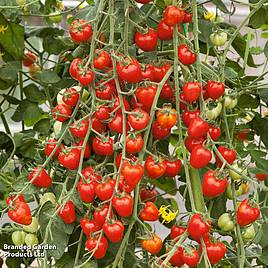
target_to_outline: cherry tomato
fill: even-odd
[[[182,259],[183,249],[180,245],[177,250],[172,256],[169,262],[174,266],[179,267],[183,265],[184,265],[184,261]]]
[[[102,122],[96,118],[93,117],[92,124],[92,130],[93,128],[96,132],[101,133],[105,132],[106,130],[106,125]]]
[[[95,220],[91,220],[87,218],[81,218],[80,223],[80,225],[84,233],[87,237],[90,237],[91,234],[98,231],[102,229],[102,226],[98,224]]]
[[[163,79],[170,68],[171,66],[172,65],[168,63],[160,66],[155,65],[154,68],[154,81],[157,82],[161,82],[162,80]]]
[[[142,79],[142,72],[140,64],[137,60],[133,59],[125,59],[124,62],[118,62],[116,66],[118,77],[122,80],[128,83],[139,83]]]
[[[160,20],[160,21],[158,25],[157,31],[158,35],[158,38],[161,40],[172,40],[173,38],[173,30],[174,30],[173,26],[170,26],[165,23],[164,19]]]
[[[76,19],[78,20],[74,20],[71,24],[69,31],[71,38],[75,43],[79,43],[86,42],[90,40],[92,36],[92,26],[83,19]]]
[[[169,160],[167,159],[165,160],[166,166],[165,176],[170,177],[174,177],[179,174],[181,169],[182,163],[180,159],[174,160]]]
[[[80,58],[75,58],[71,63],[70,65],[69,72],[72,78],[76,79],[78,74],[79,73],[81,68],[83,64],[83,60]]]
[[[40,167],[35,167],[28,175],[28,180],[32,182],[31,183],[36,186],[39,187],[47,188],[51,186],[52,182],[52,180],[50,176],[49,176],[45,170]],[[35,179],[33,181],[32,180],[35,176]],[[38,175],[37,176],[38,171],[39,173]],[[41,169],[40,173],[39,171]]]
[[[194,148],[198,145],[202,145],[204,143],[205,139],[205,137],[194,138],[190,136],[187,136],[185,140],[185,145],[188,151],[191,152],[192,152]]]
[[[190,121],[190,123],[188,127],[188,132],[189,136],[193,137],[194,138],[199,138],[207,135],[208,131],[209,131],[209,127],[208,123],[199,117],[196,117]]]
[[[191,247],[189,248],[184,248],[182,255],[182,259],[184,263],[188,265],[190,267],[196,267],[199,261],[199,254],[197,250]]]
[[[113,155],[113,143],[114,143],[112,138],[111,138],[104,140],[103,141],[96,137],[94,139],[93,137],[92,145],[93,151],[98,155],[102,155],[104,156],[109,155]]]
[[[118,220],[109,220],[105,222],[103,226],[103,230],[106,236],[112,243],[116,243],[122,240],[124,232],[124,226],[122,222]]]
[[[236,157],[236,151],[233,149],[229,149],[223,146],[219,146],[218,149],[219,152],[226,161],[230,164],[231,164],[235,161]],[[216,154],[216,163],[218,167],[221,167],[223,163],[222,162]]]
[[[108,120],[110,117],[110,113],[111,111],[109,107],[104,105],[103,105],[99,107],[98,108],[94,114],[94,118],[99,119],[97,120],[103,121]]]
[[[139,182],[142,178],[144,173],[144,169],[142,165],[138,164],[131,165],[129,162],[123,164],[121,173],[123,176],[127,184],[133,187],[135,187]]]
[[[32,65],[32,64],[36,62],[37,58],[37,57],[33,52],[26,50],[25,52],[24,50],[24,55],[23,60],[22,62],[23,66],[28,67]]]
[[[163,19],[165,23],[169,26],[175,26],[175,25],[183,22],[184,18],[184,14],[185,14],[183,10],[175,6],[170,5],[166,7],[163,14]]]
[[[98,51],[98,49],[96,52],[97,56],[94,60],[94,64],[93,62],[94,68],[102,70],[111,66],[111,57],[109,53],[107,51],[103,50]]]
[[[12,241],[14,245],[19,246],[24,244],[25,243],[25,239],[26,233],[23,231],[14,231],[12,234]]]
[[[86,242],[86,247],[90,252],[94,252],[93,256],[97,259],[102,259],[105,255],[107,250],[108,244],[108,243],[107,239],[103,236],[100,237],[100,238],[96,236],[97,237],[89,237],[87,241]]]
[[[223,193],[226,190],[227,186],[227,181],[226,177],[220,178],[219,179],[216,175],[216,172],[212,170],[208,170],[203,176],[202,185],[202,191],[204,196],[209,197],[216,197]]]
[[[70,88],[66,89],[64,93],[63,92],[63,96],[62,99],[65,104],[72,107],[76,105],[79,99],[79,94],[75,88]]]
[[[193,111],[187,110],[183,111],[182,114],[182,120],[184,124],[188,127],[190,123],[191,120],[197,117],[199,117],[200,113],[200,111],[201,110],[197,109]]]
[[[173,99],[174,95],[174,89],[166,82],[162,88],[160,94],[160,98],[163,100],[169,100],[169,101]]]
[[[158,235],[154,234],[153,233],[153,237],[148,239],[142,240],[141,242],[142,248],[148,251],[149,253],[154,254],[158,254],[160,251],[162,247],[163,243],[161,239]]]
[[[79,69],[81,70],[77,73],[76,78],[79,82],[79,83],[85,87],[89,86],[89,84],[91,84],[94,80],[95,76],[93,71],[90,69]]]
[[[154,73],[154,66],[150,65],[146,64],[148,65],[145,65],[142,69],[142,79],[145,80],[153,81],[155,80]]]
[[[233,231],[235,226],[231,216],[229,213],[223,213],[218,219],[218,223],[217,221],[218,226],[221,230],[226,232]]]
[[[84,156],[83,154],[84,159],[88,159],[89,158],[91,154],[91,150],[89,146],[89,144],[87,141],[84,149]],[[84,140],[80,140],[75,146],[77,146],[81,153],[82,153],[82,151]]]
[[[80,138],[84,138],[86,135],[88,130],[89,124],[89,120],[87,119],[82,119],[84,120],[80,120],[75,122],[71,124],[70,129],[71,133],[76,137]]]
[[[90,182],[86,183],[84,183],[82,179],[80,179],[77,185],[77,189],[81,200],[86,203],[92,203],[94,201],[95,197],[95,189],[94,184]]]
[[[206,91],[209,97],[215,100],[219,98],[223,95],[225,91],[225,87],[223,83],[222,82],[218,82],[211,80],[209,80],[206,85]]]
[[[206,250],[208,258],[211,264],[213,265],[219,262],[225,256],[226,252],[226,248],[225,244],[219,241],[218,241],[214,243],[210,242],[207,242],[206,245]]]
[[[196,59],[196,54],[190,50],[186,44],[183,44],[178,47],[178,58],[181,63],[185,65],[191,65],[195,63]]]
[[[184,16],[183,23],[188,23],[192,22],[192,20],[193,14],[191,13],[185,12]]]
[[[68,120],[72,113],[72,110],[65,104],[59,104],[52,110],[52,114],[55,119],[56,120],[62,122],[66,122],[64,121]]]
[[[106,203],[102,205],[101,205],[95,209],[93,216],[94,220],[100,225],[103,225],[105,222],[107,218],[109,209],[109,205]],[[112,209],[110,212],[109,219],[112,218],[113,214]]]
[[[152,133],[154,138],[157,139],[163,139],[169,136],[171,132],[171,129],[166,128],[162,128],[156,120],[154,123],[153,121],[152,128]]]
[[[144,221],[157,221],[159,217],[159,213],[158,209],[154,203],[149,201],[145,203],[145,207],[141,210],[139,214],[139,218]]]
[[[159,159],[155,160],[152,156],[148,156],[146,159],[145,164],[146,175],[150,178],[152,179],[156,179],[162,176],[165,172],[167,167],[166,162]]]
[[[156,197],[158,194],[158,193],[153,187],[153,189],[150,187],[145,187],[147,188],[142,188],[140,191],[140,196],[141,202],[148,201],[154,202],[156,201]]]
[[[182,89],[184,94],[184,100],[190,103],[192,103],[198,100],[201,93],[202,87],[202,85],[198,82],[187,82],[183,85]]]
[[[208,132],[210,136],[213,141],[217,141],[221,135],[221,129],[218,127],[211,125],[210,124]]]
[[[260,215],[260,210],[258,206],[254,203],[249,201],[248,199],[244,199],[239,206],[236,213],[237,223],[241,226],[245,226],[251,223],[252,223],[258,219]]]
[[[128,217],[132,215],[133,209],[133,200],[130,194],[123,194],[121,195],[117,195],[113,196],[112,200],[112,204],[118,215],[122,217]]]
[[[39,243],[38,240],[37,236],[34,234],[26,234],[25,239],[25,243],[27,246],[31,246],[35,245]]]
[[[263,174],[265,173],[261,174],[263,173],[257,173],[256,176],[259,181],[264,181],[268,176],[268,174]]]
[[[144,141],[141,134],[140,134],[136,136],[128,135],[126,138],[126,152],[129,154],[134,154],[138,153],[142,150]]]
[[[171,228],[170,233],[170,238],[174,240],[176,237],[177,239],[188,229],[177,225],[173,225]]]
[[[198,145],[192,150],[190,158],[190,162],[191,166],[197,169],[199,169],[206,166],[211,160],[212,159],[212,155],[211,151],[207,149],[203,146],[202,145]]]
[[[58,160],[60,164],[66,168],[71,169],[69,170],[74,170],[78,168],[80,160],[81,150],[82,149],[74,148],[67,148],[69,149],[64,149],[64,151],[60,152],[59,157],[58,155]]]
[[[136,96],[139,103],[140,103],[145,107],[148,109],[151,109],[153,102],[154,101],[157,90],[157,86],[153,85],[150,85],[146,87],[138,87],[135,93]]]
[[[118,109],[119,106],[121,106],[121,101],[120,103],[119,97],[115,97],[112,108],[111,109],[112,111],[116,109],[117,109],[116,112],[116,114],[118,114],[122,115],[122,109],[120,108]],[[123,103],[125,111],[129,111],[130,110],[130,106],[127,100],[123,97],[122,100],[123,98]]]
[[[50,155],[56,146],[57,140],[55,139],[49,139],[46,144],[45,148],[45,152],[44,150],[46,156],[50,156]],[[53,155],[53,158],[56,158],[61,151],[62,150],[62,146],[60,145],[55,151]]]
[[[114,191],[115,185],[115,181],[113,179],[109,179],[109,180],[105,182],[101,182],[95,186],[95,192],[98,198],[102,201],[109,200],[112,196]]]
[[[74,203],[70,200],[68,200],[64,206],[58,212],[58,214],[65,223],[70,224],[74,223],[76,220],[76,216]]]
[[[148,113],[145,111],[139,108],[135,108],[132,112],[133,113],[128,115],[128,120],[131,127],[135,130],[140,130],[144,129],[148,125],[150,117]]]
[[[171,129],[177,122],[177,111],[166,105],[164,105],[162,110],[157,111],[156,115],[157,117],[157,121],[159,124],[161,128],[166,128]]]
[[[219,46],[223,46],[226,42],[228,38],[227,33],[223,31],[218,31],[220,32],[215,32],[211,34],[210,35],[210,40],[213,45],[218,47]]]
[[[158,37],[157,33],[154,29],[150,28],[149,27],[146,33],[136,32],[134,36],[134,41],[139,48],[146,52],[154,51],[156,49],[157,45]]]
[[[100,81],[102,85],[98,85],[97,83],[96,88],[96,94],[97,98],[98,98],[102,100],[111,100],[113,95],[115,94],[116,90],[115,86],[110,82],[105,82],[103,85],[102,82],[103,81]]]
[[[116,114],[112,120],[110,121],[108,125],[110,130],[115,132],[118,133],[122,134],[123,132],[123,115],[121,114]],[[130,129],[128,122],[126,120],[125,124],[126,122],[126,131],[127,133]]]

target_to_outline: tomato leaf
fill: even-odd
[[[172,178],[166,178],[162,177],[156,180],[151,180],[150,182],[157,187],[166,192],[167,192],[172,195],[175,195],[177,191],[176,188],[176,183],[174,179]]]
[[[221,0],[212,0],[211,2],[215,4],[217,8],[219,8],[222,12],[226,13],[230,13],[228,9],[226,7],[223,1]]]
[[[39,90],[38,86],[32,83],[23,88],[23,91],[27,99],[32,102],[42,103],[43,102],[46,100],[46,96],[44,92],[44,91]]]
[[[241,108],[248,108],[255,109],[259,106],[260,102],[259,98],[256,96],[248,94],[243,94],[239,97],[238,102],[238,106]]]
[[[48,70],[45,70],[41,72],[36,74],[36,78],[40,80],[41,83],[48,84],[54,84],[60,82],[61,78],[58,76],[56,72]]]

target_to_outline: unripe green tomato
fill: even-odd
[[[222,104],[219,102],[217,102],[215,107],[211,108],[207,106],[205,108],[205,115],[208,120],[213,120],[217,118],[220,114],[222,109]]]
[[[55,135],[59,135],[61,131],[62,127],[62,122],[58,121],[55,121],[54,126],[53,124],[53,128]]]
[[[231,217],[229,213],[224,213],[219,217],[218,222],[218,227],[222,230],[226,232],[231,231],[234,229],[234,222],[233,222]]]
[[[25,244],[29,246],[31,246],[39,243],[38,240],[37,236],[34,234],[29,233],[29,235],[28,233],[25,237]]]
[[[224,106],[228,109],[233,109],[237,104],[237,100],[236,98],[232,98],[228,96],[226,96],[224,102]]]
[[[228,184],[226,191],[226,195],[228,199],[232,199],[233,197],[232,193],[231,184]],[[236,191],[236,196],[239,196],[243,194],[243,189],[241,185],[240,185],[238,189]]]
[[[62,16],[61,12],[57,11],[50,13],[49,16],[49,20],[54,23],[60,23],[62,20]]]
[[[25,243],[25,239],[26,233],[23,231],[14,231],[12,234],[12,243],[13,241],[14,245],[19,246],[24,244]]]
[[[26,4],[26,0],[16,0],[16,4],[21,7],[25,5]]]
[[[47,202],[49,201],[50,202],[54,204],[56,204],[56,199],[55,195],[51,192],[47,192],[49,193],[45,193],[42,197],[41,195],[40,201],[40,205],[42,205]]]
[[[224,18],[221,16],[217,16],[215,20],[215,23],[223,23],[224,22]]]
[[[235,172],[234,170],[230,169],[229,170],[229,176],[234,180],[238,180],[242,179],[243,176]],[[235,164],[231,164],[233,165],[231,166],[239,172],[246,176],[247,174],[247,170],[245,169],[240,168],[237,163],[233,163]]]
[[[217,46],[222,46],[226,43],[227,39],[227,33],[222,31],[220,32],[215,32],[210,35],[210,40],[213,45],[219,47]]]
[[[249,242],[253,240],[255,238],[256,234],[255,230],[254,225],[250,225],[250,226],[242,230],[242,238],[244,242]]]
[[[39,227],[39,223],[37,218],[36,217],[32,217],[32,223],[29,225],[25,225],[23,226],[23,230],[30,233],[36,233],[38,231]]]

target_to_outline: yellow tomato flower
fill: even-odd
[[[206,11],[208,12],[204,12],[204,19],[210,21],[214,21],[216,17],[216,13],[215,13],[211,11]]]
[[[175,219],[178,213],[178,209],[176,212],[171,211],[168,207],[170,206],[166,206],[162,205],[159,210],[159,214],[163,219],[162,223],[166,222],[168,223]]]
[[[1,25],[0,26],[0,33],[4,34],[7,29],[8,29],[8,24],[7,26]]]

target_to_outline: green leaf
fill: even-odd
[[[257,135],[259,135],[263,143],[268,147],[268,134],[267,136],[268,130],[268,118],[261,118],[257,116],[255,116],[255,118],[251,121],[251,125],[252,127],[255,131]]]
[[[26,27],[26,35],[27,37],[34,36],[42,38],[44,38],[47,36],[63,36],[64,34],[64,30],[56,27],[42,26],[30,26]]]
[[[37,85],[32,83],[23,88],[23,91],[27,99],[32,102],[42,103],[43,102],[46,100],[46,96],[44,92],[40,90],[39,89]]]
[[[263,89],[259,89],[258,94],[259,92],[259,97],[263,100],[267,102],[268,102],[268,88],[261,88]]]
[[[261,27],[262,25],[267,24],[268,24],[268,19],[267,14],[268,10],[267,7],[262,6],[250,19],[249,22],[249,26],[254,29],[257,29]],[[250,1],[251,4],[254,1]]]
[[[62,51],[67,50],[73,47],[74,45],[70,38],[66,37],[60,37],[48,36],[44,38],[43,42],[43,46],[44,50],[48,52],[49,54],[53,54],[57,55],[61,53]]]
[[[258,258],[263,264],[268,265],[268,246],[267,246],[262,249],[262,253],[260,257]]]
[[[10,22],[0,13],[0,25],[6,28],[6,29],[2,34],[1,32],[0,44],[4,50],[8,52],[15,60],[19,60],[22,59],[24,51],[24,27],[16,23]]]
[[[54,84],[60,82],[61,78],[58,76],[56,72],[48,70],[43,70],[45,71],[39,72],[40,73],[36,74],[36,78],[40,80],[41,83],[48,84]]]
[[[215,4],[217,8],[219,8],[222,12],[226,13],[230,13],[228,9],[226,7],[222,0],[212,0],[211,2]]]
[[[226,206],[223,204],[226,204],[227,198],[225,194],[222,194],[222,195],[217,198],[216,198],[212,201],[213,203],[211,212],[211,216],[212,218],[216,218],[216,219],[222,214],[226,212]]]
[[[268,41],[267,41],[264,48],[264,54],[266,57],[267,59],[268,57]]]
[[[255,109],[259,106],[260,102],[259,98],[253,95],[247,94],[243,94],[239,97],[238,102],[238,106],[241,108],[248,108]]]
[[[257,47],[250,47],[250,53],[254,55],[258,55],[264,52],[263,48],[259,46],[255,46]]]
[[[12,83],[10,84],[18,82],[17,81],[18,73],[21,68],[20,66],[20,62],[16,61],[13,61],[9,62],[0,67],[0,79]],[[2,89],[1,87],[0,89]]]
[[[265,33],[261,33],[261,37],[267,39],[268,37],[268,32],[263,32]]]
[[[204,19],[199,19],[198,21],[198,25],[200,33],[199,36],[199,40],[205,43],[209,42],[210,45],[210,35],[213,31],[214,24],[211,22]]]
[[[4,99],[7,99],[5,100],[11,104],[16,105],[18,105],[20,103],[20,99],[19,101],[18,99],[14,97],[9,95],[4,94],[2,95]]]
[[[164,191],[169,193],[170,194],[175,195],[177,191],[176,188],[176,183],[174,179],[172,178],[166,178],[162,177],[156,180],[151,180],[150,182],[157,187]]]
[[[38,121],[38,122],[34,124],[33,129],[35,131],[39,132],[41,134],[45,135],[49,134],[50,130],[50,120],[48,118],[44,118]]]

